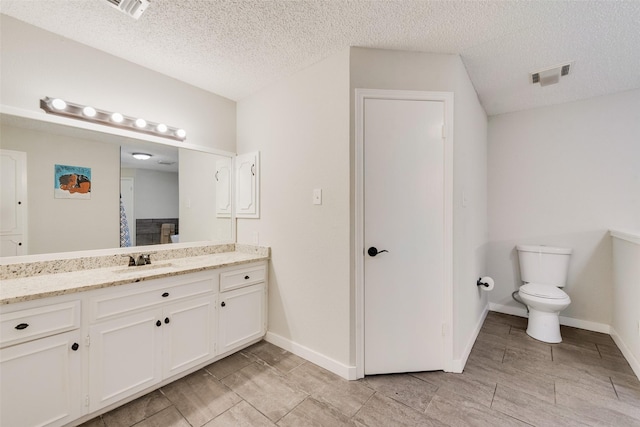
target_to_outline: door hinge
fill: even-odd
[[[447,138],[447,127],[444,123],[442,126],[442,138],[445,139]]]
[[[91,338],[89,334],[85,337],[85,345],[86,347],[90,347],[91,342]]]
[[[86,395],[85,398],[85,406],[89,407],[90,403],[90,399],[89,395]]]

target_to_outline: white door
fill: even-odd
[[[26,184],[27,170],[27,157],[25,152],[9,150],[0,150],[0,235],[1,239],[0,256],[27,255],[27,230],[26,226],[27,210],[27,188]]]
[[[364,374],[423,371],[443,369],[443,338],[444,234],[444,149],[443,128],[445,111],[444,102],[436,101],[381,99],[364,99],[364,106],[364,321]],[[373,247],[382,252],[374,256],[367,253]]]

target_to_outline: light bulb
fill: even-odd
[[[51,105],[54,109],[58,110],[62,110],[66,109],[67,105],[65,101],[61,99],[57,98],[51,101]]]
[[[186,136],[186,131],[183,129],[178,129],[175,133],[177,137],[181,138],[185,138]]]
[[[140,128],[144,128],[148,125],[147,124],[146,120],[142,119],[143,118],[139,118],[135,120],[135,123],[136,127]]]
[[[85,106],[83,109],[83,114],[88,117],[95,117],[97,113],[95,109],[93,107],[89,106]]]
[[[113,112],[111,116],[111,120],[116,123],[120,123],[123,122],[124,118],[123,115],[117,112]]]
[[[139,160],[147,160],[152,157],[150,154],[142,153],[134,153],[131,155],[135,158]]]
[[[167,131],[168,129],[168,127],[164,124],[161,123],[157,125],[156,130],[159,132],[163,133]]]

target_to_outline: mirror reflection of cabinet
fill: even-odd
[[[25,152],[0,149],[1,165],[0,169],[2,186],[0,191],[1,197],[0,207],[1,211],[0,218],[1,256],[13,256],[26,254],[27,243],[26,238],[26,177],[27,157]]]
[[[241,218],[259,218],[259,151],[236,156],[236,217]]]
[[[232,197],[231,188],[231,167],[232,163],[230,157],[216,161],[216,168],[215,178],[216,182],[216,217],[231,217],[231,195]]]

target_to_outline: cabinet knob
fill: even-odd
[[[166,324],[169,324],[170,322],[170,320],[167,316],[164,320],[165,325]]]
[[[161,322],[159,319],[156,323],[156,326],[159,327],[160,327],[162,323]]]
[[[243,278],[246,280],[250,279],[250,276],[247,275]]]
[[[168,292],[164,292],[162,295],[162,297],[166,297],[165,298],[169,296],[169,293]]]
[[[20,330],[26,329],[29,325],[26,323],[22,323],[15,326],[15,329]]]
[[[223,302],[221,302],[221,306],[224,307],[226,306],[226,304],[223,300]]]
[[[78,343],[74,343],[71,347],[71,348],[73,351],[77,351],[79,347],[79,344]]]

